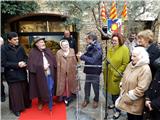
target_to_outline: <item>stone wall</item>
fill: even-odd
[[[160,43],[160,19],[159,17],[154,26],[155,28],[155,40],[159,41],[157,42]]]

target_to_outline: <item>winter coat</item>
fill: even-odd
[[[77,91],[78,87],[78,82],[76,78],[76,73],[77,75],[76,69],[77,61],[76,59],[74,50],[70,48],[69,53],[66,57],[63,52],[62,49],[58,50],[56,55],[57,63],[57,90],[56,95],[58,96],[62,96],[66,89],[68,90],[65,92],[74,93]],[[68,81],[66,84],[66,80]]]
[[[29,54],[28,64],[29,78],[30,94],[30,98],[32,99],[36,97],[40,98],[44,101],[48,102],[49,100],[49,94],[48,90],[47,81],[44,69],[43,62],[43,57],[42,53],[39,49],[35,47],[36,48],[32,48]],[[47,59],[49,64],[50,64],[49,68],[50,68],[51,75],[54,80],[54,84],[56,84],[56,59],[54,55],[52,53],[50,49],[47,48],[43,50],[44,54]],[[55,85],[54,87],[56,87]]]
[[[157,73],[156,71],[155,76],[151,83],[150,87],[149,88],[145,94],[146,99],[149,99],[151,102],[151,106],[153,109],[153,111],[151,111],[151,116],[152,120],[159,120],[160,116],[160,56],[159,58],[155,60],[154,65],[157,69]]]
[[[107,59],[109,60],[110,64],[108,64],[108,82],[107,80],[108,88],[107,90],[110,94],[115,95],[119,95],[120,92],[119,85],[120,82],[122,77],[118,74],[121,73],[122,75],[124,71],[129,62],[130,57],[129,53],[129,49],[124,45],[120,46],[118,46],[110,48],[107,53]],[[106,78],[106,68],[104,68],[104,78]],[[106,59],[104,63],[106,64]],[[106,79],[104,79],[105,81],[106,83]],[[112,67],[113,65],[114,67],[114,68]],[[116,72],[118,71],[119,73]]]
[[[11,83],[23,81],[27,80],[27,76],[26,67],[22,68],[21,69],[18,65],[18,62],[22,61],[27,62],[27,57],[25,52],[22,46],[18,45],[20,46],[13,47],[12,45],[8,44],[3,46],[1,52],[2,52],[1,55],[2,55],[1,57],[2,67],[3,65],[5,69],[4,74],[5,72],[5,77],[8,83]]]
[[[151,104],[153,108],[159,111],[160,111],[160,56],[159,58],[155,60],[154,65],[156,68],[157,66],[157,71],[153,80],[151,84],[149,89],[148,90],[149,93],[148,94],[149,99],[153,102]]]
[[[120,84],[120,88],[121,90],[119,98],[117,99],[115,103],[116,107],[120,109],[121,110],[134,115],[142,115],[143,110],[144,106],[144,93],[148,88],[152,79],[151,71],[149,66],[147,62],[146,64],[145,61],[138,64],[137,63],[134,67],[131,62],[130,64],[129,64],[124,72],[123,79],[122,77],[122,82]],[[128,103],[128,104],[126,103],[127,101]]]
[[[102,54],[103,56],[102,51],[101,45],[96,41],[92,41],[94,42],[88,45],[87,44],[86,52],[79,58],[84,61],[85,61],[85,65],[102,65]],[[100,75],[102,70],[102,68],[100,67],[85,67],[84,69],[84,73],[89,74],[93,74]]]

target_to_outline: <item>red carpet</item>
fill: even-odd
[[[45,105],[42,110],[43,111],[39,111],[37,107],[38,101],[39,100],[35,99],[32,102],[32,107],[29,109],[27,109],[23,112],[21,114],[19,118],[19,120],[64,120],[68,119],[66,117],[66,107],[64,103],[56,103],[53,107],[52,112],[50,112],[50,111],[47,104],[45,104]]]

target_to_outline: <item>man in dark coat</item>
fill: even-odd
[[[53,94],[56,92],[53,90],[57,89],[55,88],[56,82],[56,61],[55,57],[52,53],[50,49],[46,48],[45,41],[44,43],[45,38],[39,37],[35,37],[33,43],[34,41],[33,47],[30,52],[27,66],[29,71],[29,78],[30,94],[30,98],[32,99],[38,97],[38,109],[41,111],[45,102],[49,102],[50,108],[52,107],[51,105],[52,103],[51,98],[52,100]]]
[[[3,65],[5,69],[4,74],[5,72],[5,78],[8,84],[9,88],[9,102],[10,108],[16,116],[19,116],[21,111],[22,111],[26,108],[30,107],[31,103],[31,102],[29,99],[29,88],[27,80],[27,74],[26,67],[27,57],[25,52],[22,46],[19,45],[19,42],[17,33],[13,32],[9,32],[7,36],[8,40],[8,44],[2,47],[2,65]]]
[[[93,108],[97,108],[98,107],[99,97],[99,84],[100,76],[102,68],[100,67],[98,67],[98,65],[101,66],[102,64],[102,49],[100,45],[97,41],[97,37],[95,33],[93,32],[91,32],[87,34],[86,40],[87,44],[86,51],[82,56],[82,53],[78,53],[77,56],[78,58],[79,56],[81,60],[85,61],[85,65],[91,65],[88,67],[86,66],[84,69],[84,73],[86,73],[86,79],[84,91],[85,91],[85,99],[83,103],[82,102],[82,107],[86,107],[88,105],[89,101],[91,85],[92,84],[95,95],[93,103]],[[97,66],[97,67],[95,66],[96,64]]]

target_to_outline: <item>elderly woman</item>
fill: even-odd
[[[142,47],[135,47],[132,54],[131,59],[131,61],[128,65],[124,73],[122,80],[120,84],[120,88],[121,90],[119,98],[117,99],[115,104],[117,108],[123,111],[127,112],[128,118],[128,120],[142,120],[142,114],[144,106],[144,93],[148,88],[152,79],[151,71],[149,65],[149,58],[148,54],[144,48]]]
[[[68,106],[72,99],[72,95],[76,93],[78,87],[78,83],[76,79],[76,68],[77,62],[75,54],[74,49],[70,48],[69,46],[69,42],[66,40],[64,39],[60,41],[60,45],[61,49],[57,51],[56,57],[57,61],[57,88],[56,95],[59,96],[59,102],[64,101],[67,106]]]
[[[107,80],[108,88],[108,93],[112,95],[112,97],[113,105],[110,105],[109,107],[110,109],[114,108],[114,105],[116,100],[119,96],[120,91],[119,86],[119,84],[121,80],[121,75],[119,73],[121,73],[122,74],[124,71],[129,62],[130,57],[129,53],[129,49],[124,44],[124,39],[123,39],[121,34],[117,33],[116,33],[112,35],[112,41],[111,39],[112,45],[112,47],[108,50],[107,55],[107,59],[109,60],[110,64],[108,66],[108,82]],[[113,117],[115,118],[113,119],[118,119],[120,115],[120,111],[121,110],[115,109],[116,111]],[[104,73],[107,73],[106,72],[106,69],[104,69]],[[104,78],[106,78],[105,74],[104,75]],[[106,65],[106,61],[105,59],[105,63]]]
[[[33,45],[33,47],[30,52],[29,55],[28,65],[29,75],[30,94],[30,96],[31,99],[38,97],[38,109],[41,111],[45,102],[49,102],[49,106],[51,109],[52,105],[52,97],[54,93],[54,87],[56,75],[56,59],[54,55],[52,53],[50,49],[46,48],[45,41],[44,43],[45,38],[39,37],[35,37]]]

